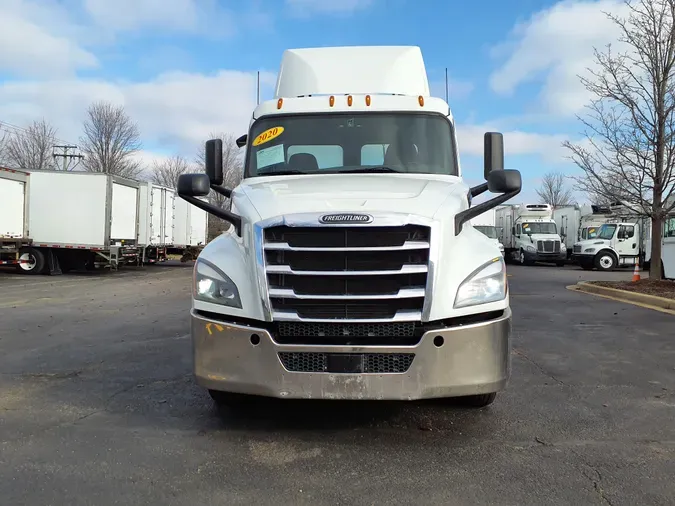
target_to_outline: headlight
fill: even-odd
[[[566,245],[563,243],[561,243],[561,247],[560,245],[561,251],[566,251]]]
[[[475,271],[464,280],[458,290],[453,308],[460,308],[503,300],[506,296],[507,286],[505,264],[503,258],[495,258]]]
[[[595,248],[587,248],[583,251],[586,253],[591,253],[595,252]]]
[[[241,308],[241,302],[238,290],[233,281],[212,263],[205,260],[197,260],[194,273],[194,278],[193,293],[196,300],[223,305],[236,308]]]
[[[524,248],[529,252],[536,252],[536,248],[532,245],[528,245]]]

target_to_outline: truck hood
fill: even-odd
[[[560,241],[561,239],[559,235],[555,234],[532,234],[530,237],[532,238],[533,244],[540,240],[542,241],[551,240],[556,240]]]
[[[595,246],[601,246],[607,244],[609,241],[601,239],[590,239],[581,241],[575,243],[575,246],[581,246],[582,248],[586,247]]]
[[[318,212],[386,212],[409,213],[433,218],[442,207],[453,215],[461,209],[467,208],[467,187],[459,177],[422,174],[322,174],[322,175],[280,176],[252,178],[242,183],[236,193],[242,192],[262,220],[288,214]],[[246,204],[238,195],[234,195],[234,205],[239,212],[247,215]]]

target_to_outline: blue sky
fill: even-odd
[[[450,104],[457,122],[463,168],[468,180],[479,181],[482,170],[482,132],[496,129],[504,132],[508,167],[522,170],[526,186],[521,199],[533,200],[541,175],[552,170],[575,174],[575,167],[565,160],[562,140],[579,141],[581,126],[575,117],[588,99],[576,76],[592,63],[592,48],[615,40],[617,32],[601,11],[620,9],[616,0],[555,2],[539,0],[456,2],[435,0],[103,0],[0,0],[0,121],[21,127],[42,116],[56,126],[62,139],[77,143],[87,104],[100,98],[123,104],[141,128],[147,160],[173,154],[192,156],[210,132],[244,133],[255,99],[255,72],[263,72],[263,98],[269,98],[282,53],[285,48],[342,45],[420,45],[434,94],[443,96],[445,67],[450,75]]]

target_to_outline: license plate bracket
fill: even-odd
[[[326,372],[341,374],[359,374],[364,372],[364,354],[336,353],[329,353],[326,358]]]

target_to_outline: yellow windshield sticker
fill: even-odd
[[[596,229],[594,228],[590,228],[589,231],[589,233],[592,233],[596,231]]]
[[[268,142],[276,138],[283,133],[284,127],[278,126],[269,129],[263,132],[256,137],[252,144],[253,146],[257,146]]]

